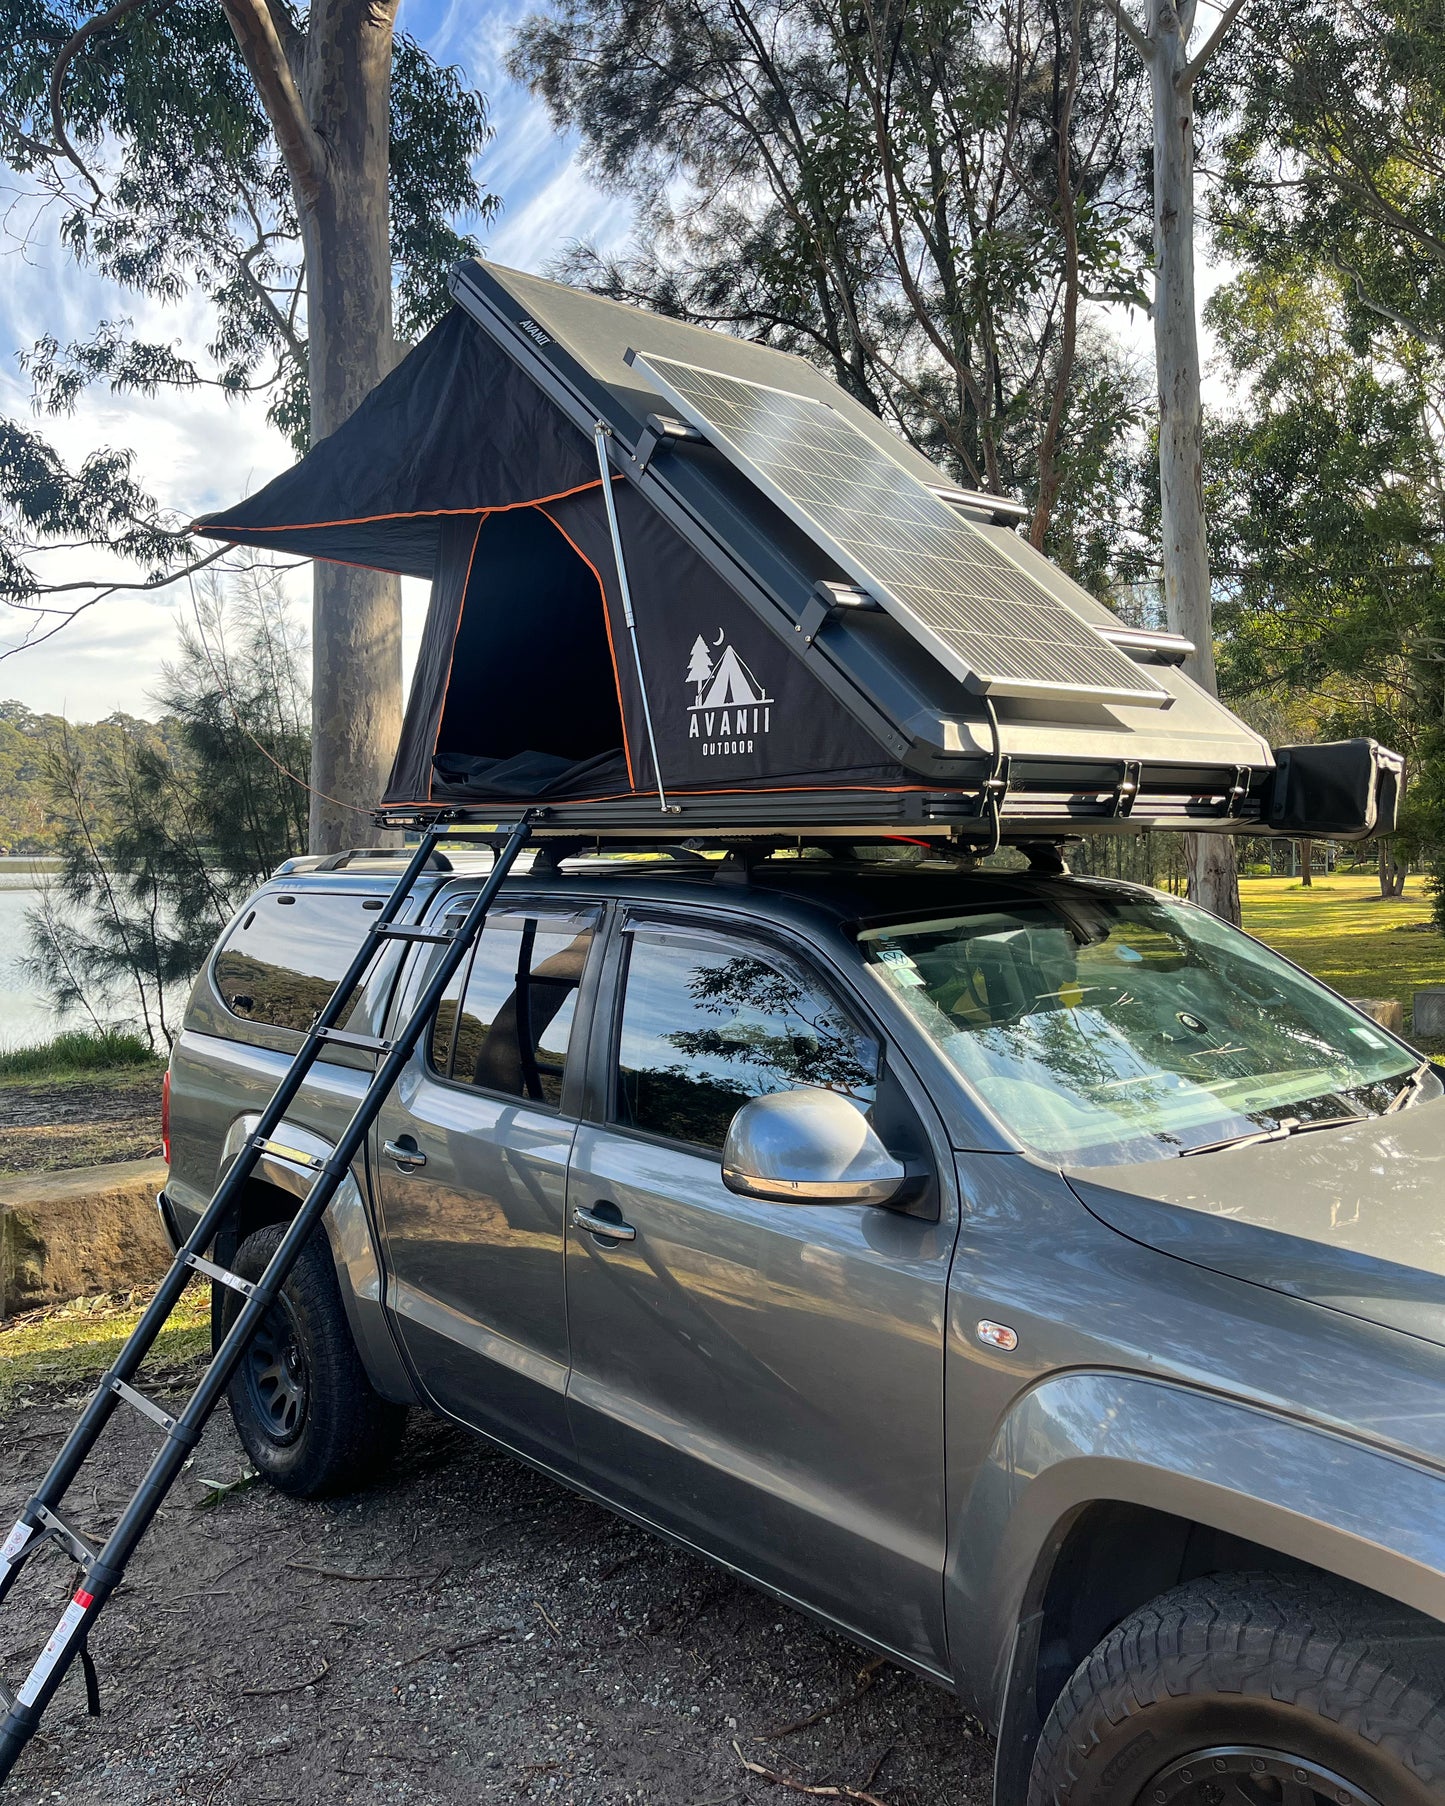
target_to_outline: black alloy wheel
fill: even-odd
[[[1149,1781],[1138,1795],[1139,1806],[1383,1806],[1380,1802],[1340,1774],[1312,1760],[1276,1750],[1250,1746],[1219,1745],[1196,1751],[1176,1760]]]
[[[241,1443],[255,1470],[282,1492],[307,1497],[350,1491],[376,1477],[388,1464],[399,1443],[405,1419],[405,1409],[377,1395],[354,1342],[326,1232],[320,1228],[305,1245],[234,1374],[229,1389],[231,1411]],[[270,1224],[247,1236],[230,1264],[244,1279],[259,1280],[282,1239],[286,1224]],[[222,1300],[222,1332],[229,1328],[241,1308],[238,1295],[229,1289]]]
[[[250,1401],[258,1420],[272,1440],[281,1448],[295,1442],[305,1427],[311,1393],[309,1367],[295,1308],[284,1294],[264,1318],[246,1356],[243,1370]]]

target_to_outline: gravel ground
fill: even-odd
[[[143,1158],[160,1153],[161,1071],[142,1068],[90,1078],[48,1079],[0,1084],[0,1174],[37,1172]]]
[[[462,1433],[416,1413],[395,1476],[365,1495],[322,1503],[293,1502],[257,1483],[216,1495],[204,1482],[233,1482],[246,1471],[227,1413],[219,1412],[93,1637],[105,1716],[88,1719],[77,1664],[16,1771],[4,1799],[86,1806],[334,1806],[533,1801],[582,1806],[779,1806],[808,1797],[911,1806],[985,1806],[992,1747],[951,1698],[569,1492]],[[80,1398],[29,1386],[27,1402],[0,1424],[0,1511],[7,1526],[74,1418]],[[123,1411],[70,1496],[75,1519],[92,1531],[110,1523],[155,1441],[148,1424]],[[13,1684],[58,1616],[73,1570],[48,1555],[14,1590],[0,1620],[0,1664]],[[149,1381],[155,1396],[175,1395],[195,1370],[172,1370]]]

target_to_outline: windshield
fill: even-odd
[[[1420,1060],[1322,986],[1206,911],[1149,895],[1080,887],[1065,898],[868,928],[858,938],[869,964],[1006,1128],[1030,1151],[1061,1166],[1104,1165],[1163,1158],[1250,1133],[1347,1115],[1380,1114],[1408,1087]]]

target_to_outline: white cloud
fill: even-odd
[[[459,63],[489,99],[496,135],[479,163],[481,178],[505,203],[486,250],[496,261],[540,272],[573,239],[590,237],[611,248],[625,237],[630,212],[624,200],[601,189],[582,167],[575,141],[556,135],[543,105],[505,74],[506,48],[527,7],[513,0],[482,6],[452,0],[438,19],[417,25],[435,56]],[[231,503],[263,485],[293,461],[291,446],[265,420],[264,403],[228,401],[213,389],[161,392],[151,399],[87,391],[71,414],[36,424],[72,465],[102,445],[133,450],[137,477],[162,505],[188,517]],[[122,594],[99,603],[49,642],[0,660],[0,698],[13,696],[36,709],[88,720],[117,710],[153,715],[149,694],[174,647],[177,611],[190,605],[184,583],[148,595]],[[29,385],[14,358],[46,332],[64,341],[88,336],[102,319],[130,318],[141,335],[200,353],[210,322],[198,299],[167,308],[119,290],[73,264],[56,241],[53,225],[43,222],[28,252],[0,266],[0,388],[0,409],[24,421],[29,416]],[[425,583],[403,582],[403,654],[408,675],[415,658],[429,590]],[[54,582],[109,573],[91,553],[66,551],[47,554],[44,574]],[[303,566],[291,580],[299,607],[307,607],[309,578]],[[17,639],[13,617],[0,620],[0,650]]]

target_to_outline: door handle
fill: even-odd
[[[620,1242],[633,1242],[636,1238],[637,1230],[621,1220],[597,1215],[594,1211],[579,1206],[574,1208],[571,1219],[572,1225],[591,1234]]]
[[[383,1154],[392,1160],[404,1171],[411,1171],[425,1167],[428,1158],[419,1149],[409,1136],[397,1141],[387,1141],[383,1146]]]

